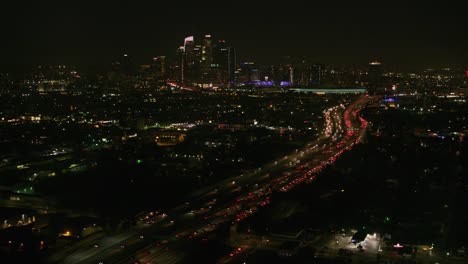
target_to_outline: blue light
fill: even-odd
[[[252,82],[245,82],[242,84],[246,85],[261,86],[266,87],[264,86],[270,87],[274,85],[274,82],[272,81],[254,81]]]
[[[383,101],[387,103],[390,103],[397,102],[397,98],[395,97],[388,97],[386,95]]]

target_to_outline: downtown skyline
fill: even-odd
[[[4,32],[9,38],[3,45],[3,60],[0,66],[1,70],[24,72],[34,64],[70,64],[94,72],[108,69],[109,63],[121,54],[131,54],[137,64],[144,64],[153,57],[162,55],[174,58],[174,47],[180,45],[180,40],[187,36],[209,34],[228,41],[237,49],[240,60],[252,60],[262,64],[276,63],[283,56],[305,57],[314,62],[336,65],[350,64],[364,65],[370,61],[377,59],[398,70],[419,70],[429,67],[442,67],[453,64],[467,65],[468,57],[464,48],[468,42],[463,30],[465,17],[456,5],[441,4],[437,6],[421,5],[399,5],[379,7],[366,4],[343,5],[338,8],[319,3],[314,9],[300,8],[301,4],[292,2],[283,8],[267,5],[262,6],[258,4],[217,6],[208,4],[186,4],[181,9],[171,5],[143,4],[136,6],[124,6],[97,4],[92,6],[83,4],[72,5],[45,3],[11,8],[19,12],[12,12],[3,17]]]
[[[227,2],[188,1],[116,2],[50,1],[7,4],[0,19],[0,152],[0,259],[2,263],[68,264],[97,263],[115,264],[256,263],[373,263],[377,264],[426,263],[468,264],[468,103],[468,35],[466,31],[466,9],[451,3],[427,3],[311,1]]]

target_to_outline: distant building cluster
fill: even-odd
[[[34,68],[30,75],[25,78],[22,82],[23,88],[28,88],[35,91],[44,93],[51,92],[63,92],[68,91],[76,87],[76,84],[80,81],[81,77],[80,75],[74,67],[63,65],[53,65],[49,66],[38,66]]]
[[[418,72],[401,72],[375,59],[364,65],[333,66],[314,61],[310,58],[298,56],[294,57],[288,56],[278,57],[274,64],[260,64],[255,61],[241,57],[238,50],[226,41],[217,39],[210,34],[200,36],[190,36],[183,38],[173,54],[155,56],[145,64],[138,65],[130,54],[123,54],[113,61],[105,74],[99,74],[97,79],[88,79],[80,74],[75,67],[67,65],[39,65],[21,79],[16,80],[6,73],[0,73],[0,84],[3,91],[18,87],[24,92],[55,93],[81,92],[91,89],[98,89],[117,94],[140,91],[154,91],[178,89],[221,89],[280,88],[297,90],[303,88],[326,89],[364,89],[371,94],[395,94],[399,93],[449,95],[464,96],[468,95],[468,71],[466,67],[456,66],[426,69]]]
[[[160,56],[154,57],[151,64],[135,66],[129,55],[125,54],[113,63],[111,70],[106,77],[114,86],[125,87],[132,89],[143,89],[157,86],[161,87],[168,83],[174,86],[190,88],[222,88],[245,87],[318,87],[324,88],[337,87],[364,87],[367,83],[367,69],[330,67],[318,62],[313,63],[309,58],[284,56],[277,63],[269,65],[261,65],[254,61],[240,57],[237,49],[224,40],[218,40],[209,34],[201,36],[189,36],[183,39],[180,46],[175,50],[175,56]]]

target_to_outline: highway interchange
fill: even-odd
[[[186,202],[166,212],[155,211],[145,212],[138,215],[138,225],[130,231],[116,235],[84,241],[54,254],[48,259],[52,263],[63,263],[67,264],[86,263],[169,263],[181,263],[184,258],[184,252],[177,246],[181,241],[203,237],[215,230],[222,225],[231,225],[241,221],[253,214],[262,207],[270,204],[270,197],[273,192],[286,192],[300,184],[312,182],[321,170],[327,166],[334,163],[341,154],[363,139],[368,123],[358,114],[372,98],[363,96],[347,105],[338,105],[324,111],[325,126],[319,137],[314,141],[286,156],[253,171],[224,180],[212,186],[197,190],[189,195]],[[244,249],[239,248],[234,250],[219,262],[228,262],[243,254]]]

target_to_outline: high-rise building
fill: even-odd
[[[274,79],[274,81],[280,84],[284,84],[293,85],[294,83],[294,68],[292,64],[284,64],[273,68],[272,71],[272,75]]]
[[[219,83],[226,84],[228,81],[228,49],[224,40],[220,40],[215,43],[215,44],[213,48],[213,58],[212,69],[215,73],[216,77],[216,82]]]
[[[369,63],[368,75],[367,77],[368,89],[369,93],[374,94],[376,93],[378,89],[382,88],[383,67],[381,63],[377,61],[374,61]]]
[[[196,64],[200,64],[202,59],[202,49],[203,49],[202,45],[195,45],[194,49],[193,50],[193,63]]]
[[[184,63],[183,67],[184,79],[183,77],[185,83],[191,83],[195,82],[199,79],[200,75],[200,70],[201,50],[201,46],[195,44],[195,38],[192,35],[184,39]]]
[[[321,85],[323,84],[324,78],[325,68],[323,64],[315,64],[311,66],[311,75],[310,77],[312,86],[313,85]]]
[[[270,80],[272,80],[276,82],[281,82],[282,80],[282,74],[281,67],[277,65],[271,65],[273,66],[269,66],[266,70],[265,76],[268,76]]]
[[[238,77],[239,78],[239,82],[251,82],[258,81],[260,80],[258,72],[258,70],[256,67],[254,62],[242,62],[240,65],[240,73]]]
[[[153,71],[156,76],[157,79],[162,79],[166,78],[166,56],[158,56],[153,58],[153,62],[152,67]]]
[[[203,42],[202,50],[201,55],[202,73],[208,73],[210,70],[211,66],[213,63],[213,49],[211,35],[205,35]]]
[[[137,71],[137,68],[133,63],[129,55],[127,54],[123,54],[123,55],[113,62],[111,68],[111,79],[119,81],[124,79],[128,79],[135,76]]]
[[[188,37],[186,37],[184,41],[184,45],[185,61],[186,65],[188,65],[190,66],[195,63],[196,55],[195,48],[194,37],[192,36]]]
[[[237,60],[237,56],[235,48],[231,47],[229,47],[227,48],[228,54],[228,80],[231,86],[234,86],[236,83],[236,76]]]
[[[224,40],[214,42],[211,35],[207,34],[202,39],[201,43],[197,43],[195,36],[189,36],[184,39],[184,45],[177,50],[177,65],[169,68],[172,74],[168,74],[174,76],[173,72],[178,72],[177,78],[171,78],[184,84],[205,87],[210,87],[214,85],[225,85],[228,83],[234,84],[236,78],[237,60],[235,48],[227,46]]]
[[[220,68],[226,67],[227,69],[228,59],[228,49],[224,40],[221,40],[217,41],[213,49],[213,64],[217,64],[221,67]]]
[[[179,83],[183,84],[185,81],[185,50],[184,46],[181,46],[177,49],[176,54],[176,58],[177,62],[176,69],[178,73],[176,79]]]
[[[187,50],[187,46],[194,45],[194,36],[188,36],[190,37],[186,37],[184,40],[184,50]]]
[[[310,84],[311,68],[308,62],[304,60],[302,60],[295,64],[295,72],[294,74],[295,78],[294,83],[300,85],[304,86],[308,86]]]
[[[128,54],[124,54],[121,58],[120,61],[121,69],[122,73],[128,77],[129,76],[134,76],[136,73],[136,67],[133,63],[129,55]]]

